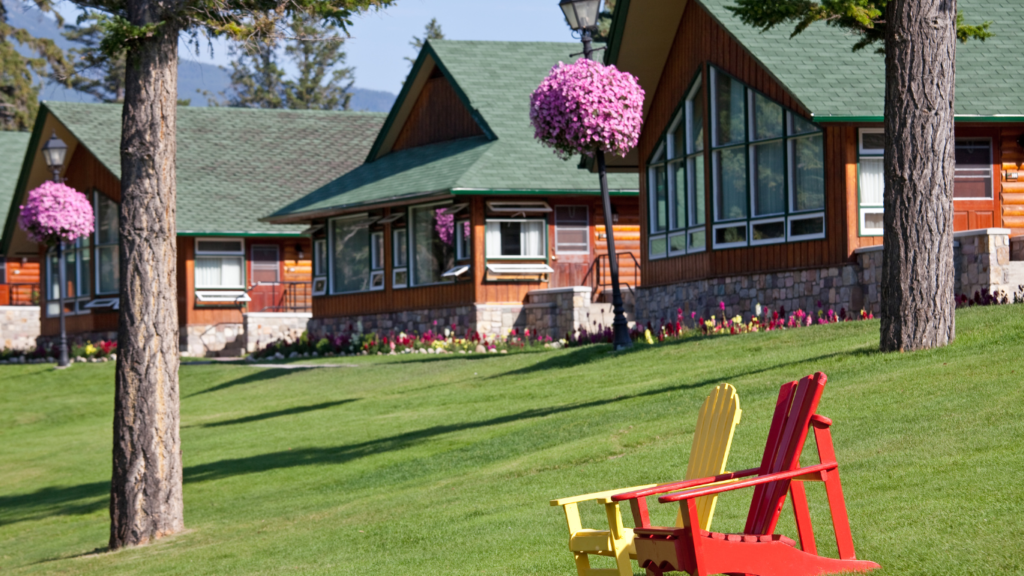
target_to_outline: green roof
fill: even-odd
[[[735,0],[696,0],[796,98],[820,121],[857,117],[862,120],[881,119],[883,114],[885,81],[884,58],[871,47],[853,53],[851,49],[858,37],[819,21],[791,39],[792,25],[784,25],[765,32],[744,24],[727,8],[736,4]],[[995,36],[984,41],[971,40],[956,45],[956,93],[955,112],[957,116],[1024,116],[1024,76],[1007,67],[1024,45],[1024,30],[1020,18],[1021,0],[959,0],[957,4],[969,23],[993,22],[990,29]],[[621,0],[622,8],[617,14],[627,14],[629,0]],[[612,41],[612,55],[618,53],[617,38]]]
[[[302,231],[299,227],[272,225],[258,220],[272,210],[302,196],[361,164],[387,116],[380,113],[329,111],[264,110],[220,107],[199,108],[179,107],[177,117],[177,229],[179,234],[294,234]],[[46,106],[109,171],[120,178],[120,143],[121,105],[47,102]]]
[[[389,130],[402,129],[392,124],[405,99],[415,98],[409,87],[425,64],[427,55],[432,57],[479,123],[485,135],[432,144],[389,153],[365,164],[273,214],[270,219],[276,221],[294,221],[304,215],[442,192],[501,190],[509,193],[586,194],[599,192],[597,175],[578,168],[578,160],[564,161],[534,139],[529,117],[529,97],[554,65],[571,59],[570,54],[581,51],[578,43],[451,41],[430,40],[424,47],[377,143],[377,149]],[[609,188],[614,191],[636,193],[639,181],[636,174],[609,174]]]
[[[6,222],[9,209],[11,205],[22,165],[31,135],[27,132],[0,131],[0,223]]]

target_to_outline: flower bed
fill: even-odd
[[[104,362],[116,360],[117,341],[99,341],[95,343],[89,342],[82,344],[75,344],[70,347],[70,357],[76,362]],[[35,350],[28,352],[5,349],[0,351],[0,364],[51,363],[55,363],[60,354],[58,345],[54,344],[48,349],[40,345]]]

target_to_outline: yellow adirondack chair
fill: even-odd
[[[569,547],[574,556],[579,576],[630,576],[634,574],[631,560],[637,559],[633,541],[633,529],[623,526],[621,513],[617,503],[611,500],[612,495],[657,486],[657,483],[552,500],[550,505],[563,507],[570,534]],[[716,387],[705,400],[700,410],[691,448],[685,479],[706,478],[724,473],[735,428],[742,415],[736,390],[728,383]],[[583,529],[577,504],[588,501],[595,501],[605,506],[608,530]],[[697,499],[701,529],[710,530],[716,499],[715,495]],[[613,569],[595,569],[590,566],[590,555],[615,557],[617,567]],[[677,513],[676,526],[684,527],[681,513]]]

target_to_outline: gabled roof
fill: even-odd
[[[6,222],[8,213],[16,187],[21,167],[30,138],[30,133],[24,132],[0,131],[0,223]]]
[[[568,43],[441,41],[431,40],[426,43],[369,155],[367,163],[269,216],[269,222],[297,222],[366,205],[380,204],[410,197],[495,191],[511,193],[578,194],[599,193],[597,176],[578,168],[577,161],[563,161],[534,139],[529,117],[529,96],[553,67],[580,50],[580,44]],[[444,75],[485,135],[394,151],[390,149],[421,89],[435,67]],[[620,193],[636,194],[639,178],[631,174],[609,174],[609,188]]]
[[[840,29],[818,22],[791,39],[792,25],[785,25],[763,33],[742,23],[727,7],[736,5],[734,0],[687,0],[699,4],[763,65],[771,75],[812,113],[817,121],[880,120],[884,109],[884,57],[869,48],[856,52],[850,51],[857,38]],[[972,40],[956,46],[956,114],[958,119],[1024,120],[1024,76],[1007,71],[1007,63],[1024,45],[1024,28],[1020,23],[1020,0],[959,0],[957,6],[972,24],[992,20],[991,31],[996,35],[983,42]],[[638,74],[649,98],[653,96],[682,12],[679,0],[619,0],[616,10],[616,20],[608,58],[621,68]],[[657,34],[664,36],[668,28],[671,37],[654,39],[652,29],[640,25],[659,14],[662,9],[669,12]],[[644,66],[653,62],[657,65],[641,71]]]
[[[179,107],[177,112],[177,229],[179,234],[194,235],[204,234],[297,235],[302,229],[294,226],[277,226],[262,222],[258,219],[274,208],[300,197],[361,164],[385,119],[382,113],[331,111],[264,110],[220,107],[199,108]],[[121,105],[46,102],[36,129],[47,113],[53,116],[116,177],[120,178],[120,159]]]

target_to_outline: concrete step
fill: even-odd
[[[1021,287],[1024,286],[1024,261],[1012,261],[1007,265],[1008,271],[1008,283],[1010,287],[1010,291],[1015,293],[1021,291]]]

